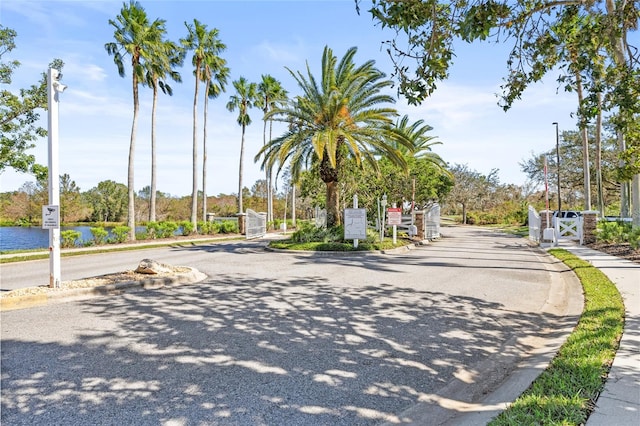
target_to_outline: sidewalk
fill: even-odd
[[[610,426],[640,425],[640,265],[627,260],[608,255],[604,253],[571,243],[561,242],[559,247],[568,251],[593,265],[605,274],[617,287],[624,301],[625,309],[625,324],[622,339],[603,391],[596,402],[596,408],[587,421],[587,426]]]

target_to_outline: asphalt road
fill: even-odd
[[[263,242],[230,242],[189,247],[93,255],[63,259],[63,280],[134,268],[143,257],[166,263],[195,267],[209,277],[200,283],[156,290],[127,291],[122,294],[1,313],[1,423],[8,425],[58,424],[73,425],[202,425],[325,425],[426,424],[442,424],[500,386],[521,362],[574,327],[577,318],[567,301],[580,296],[579,287],[565,280],[557,261],[520,239],[475,228],[443,228],[443,239],[407,252],[384,255],[359,254],[330,256],[265,252]],[[48,279],[48,262],[34,261],[2,266],[2,288],[10,288],[13,281],[38,283]]]

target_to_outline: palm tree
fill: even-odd
[[[271,141],[261,149],[254,160],[258,161],[263,155],[262,167],[272,167],[278,163],[280,171],[289,161],[293,180],[297,181],[302,170],[314,162],[319,162],[319,176],[326,185],[327,215],[327,225],[332,226],[341,224],[339,206],[338,182],[342,161],[351,156],[360,167],[364,159],[377,170],[376,154],[382,153],[395,163],[406,169],[406,160],[391,142],[412,146],[406,137],[393,126],[393,118],[397,116],[396,110],[382,105],[394,102],[394,98],[381,92],[392,84],[383,73],[374,66],[374,61],[369,61],[357,67],[352,60],[358,48],[351,47],[339,62],[330,48],[325,47],[322,59],[322,72],[319,82],[312,74],[307,64],[307,75],[289,70],[303,93],[283,108],[275,108],[267,114],[267,118],[288,123],[290,128],[281,136]]]
[[[285,106],[287,99],[287,91],[282,87],[280,82],[270,75],[262,75],[262,81],[257,85],[258,95],[258,100],[259,104],[262,108],[264,115],[263,119],[264,123],[263,128],[263,147],[267,142],[267,124],[269,121],[269,142],[272,138],[273,119],[267,119],[266,114],[277,106]],[[273,195],[272,170],[268,168],[265,171],[266,176],[267,194],[267,223],[273,222]]]
[[[203,201],[202,205],[203,211],[203,221],[207,221],[207,193],[206,189],[207,175],[207,132],[208,102],[209,98],[213,99],[218,97],[225,89],[229,73],[229,69],[226,65],[226,60],[212,54],[204,65],[203,75],[205,83],[204,123],[203,128],[203,170],[202,174],[203,184],[202,193]]]
[[[404,145],[393,141],[392,146],[396,147],[403,155],[409,156],[418,159],[427,159],[437,166],[444,169],[447,164],[442,160],[440,156],[432,151],[432,146],[442,144],[442,142],[434,141],[437,137],[433,136],[429,136],[426,134],[434,129],[429,124],[424,124],[424,120],[420,119],[412,123],[409,122],[409,117],[405,114],[396,124],[397,131],[401,132],[411,144],[411,146]]]
[[[251,119],[248,113],[248,109],[258,105],[257,87],[256,83],[250,83],[243,77],[240,78],[232,83],[237,93],[231,96],[226,108],[232,112],[238,109],[237,123],[241,126],[242,130],[240,153],[239,170],[238,208],[239,213],[243,213],[243,197],[242,192],[244,147],[246,126],[251,125]]]
[[[194,66],[195,86],[193,106],[193,148],[192,175],[192,194],[191,221],[194,229],[197,229],[197,203],[198,191],[197,158],[198,143],[197,136],[197,109],[199,90],[199,82],[203,80],[203,72],[205,69],[205,64],[227,47],[218,39],[218,28],[208,31],[205,25],[194,19],[193,26],[185,22],[188,32],[188,36],[181,40],[183,47],[189,50],[193,50],[192,65]]]
[[[175,67],[181,66],[184,58],[184,51],[174,42],[167,40],[159,40],[159,48],[155,54],[146,64],[146,85],[152,88],[153,92],[152,114],[151,121],[151,153],[152,157],[151,166],[151,180],[149,206],[149,221],[152,222],[156,221],[156,197],[157,193],[156,184],[156,116],[158,92],[160,90],[171,97],[173,93],[172,87],[166,82],[167,77],[176,82],[182,82],[181,75],[175,69]],[[159,35],[163,37],[167,31],[162,31]]]
[[[105,48],[108,54],[113,56],[120,76],[125,77],[124,57],[131,56],[132,72],[133,100],[134,106],[130,143],[128,165],[128,216],[127,225],[129,229],[129,240],[135,240],[135,203],[134,180],[134,167],[135,145],[139,106],[138,85],[145,80],[145,71],[144,66],[146,62],[151,60],[161,49],[159,43],[165,30],[165,21],[157,19],[150,25],[145,11],[137,1],[130,0],[129,4],[124,4],[116,20],[109,20],[109,24],[115,28],[114,33],[115,42],[106,43]]]

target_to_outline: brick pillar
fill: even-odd
[[[598,213],[597,211],[582,211],[583,235],[583,243],[585,245],[594,243],[596,240],[597,225]]]
[[[424,234],[425,226],[424,220],[425,218],[424,211],[417,211],[417,210],[413,212],[415,216],[414,223],[417,228],[417,232],[416,237],[417,235],[418,240],[424,240],[425,238],[425,232]]]

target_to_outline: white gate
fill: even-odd
[[[258,213],[250,209],[247,209],[246,218],[246,239],[260,238],[266,234],[266,213]]]
[[[425,218],[424,222],[425,226],[425,238],[429,240],[436,239],[440,238],[440,207],[438,203],[436,203],[426,208],[425,213]]]
[[[582,245],[583,239],[583,234],[582,217],[577,217],[573,218],[555,218],[555,225],[556,235],[558,236],[558,240],[578,240]]]

